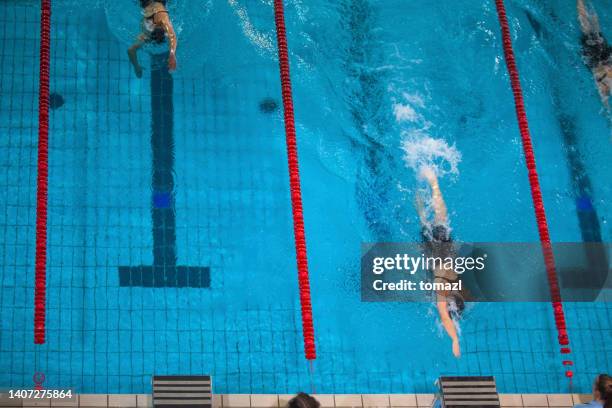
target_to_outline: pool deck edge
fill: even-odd
[[[9,399],[7,393],[1,393],[0,398],[0,407],[82,407],[86,408],[103,407],[118,407],[131,408],[152,407],[152,399],[150,394],[80,394],[75,396],[70,400],[41,400],[27,399],[21,400]],[[322,407],[345,408],[353,407],[430,408],[434,398],[434,394],[315,394]],[[501,408],[528,408],[544,407],[553,408],[570,408],[576,404],[590,401],[592,397],[587,394],[500,394]],[[286,406],[288,401],[294,395],[282,394],[215,394],[213,400],[213,408],[281,408]]]

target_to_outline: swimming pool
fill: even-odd
[[[213,374],[216,393],[290,393],[312,387],[308,367],[303,357],[286,162],[271,2],[261,0],[197,1],[195,6],[169,2],[180,35],[179,68],[172,80],[173,91],[162,109],[173,109],[172,124],[155,122],[151,100],[166,94],[153,62],[146,59],[143,79],[133,76],[124,50],[137,27],[138,7],[85,8],[74,1],[54,1],[51,90],[63,96],[64,105],[51,111],[49,203],[47,343],[36,347],[32,340],[39,9],[33,4],[10,2],[0,3],[1,35],[0,184],[5,192],[0,201],[2,275],[0,279],[0,388],[31,387],[34,371],[44,371],[48,388],[71,387],[81,393],[148,393],[152,373]],[[398,393],[431,391],[434,379],[441,374],[494,374],[502,392],[566,392],[549,303],[481,304],[473,306],[462,324],[463,358],[455,360],[429,305],[361,303],[359,286],[360,242],[418,240],[419,227],[413,204],[415,177],[406,151],[429,148],[430,137],[444,153],[447,174],[441,180],[455,235],[468,242],[534,242],[538,239],[493,2],[479,0],[426,2],[346,0],[305,2],[297,0],[286,2],[318,356],[311,381],[318,393]],[[573,4],[559,5],[549,1],[507,2],[553,241],[582,241],[574,203],[572,171],[561,125],[569,120],[589,178],[604,241],[610,241],[610,132],[590,76],[580,61]],[[593,376],[612,369],[612,306],[608,303],[567,304],[567,317],[575,365],[574,389],[588,393]],[[148,287],[142,282],[121,282],[120,267],[152,265],[156,248],[176,257],[179,266],[210,267],[210,287]],[[152,196],[152,168],[173,179],[174,196]],[[165,222],[155,234],[156,210],[174,200],[173,223]],[[612,24],[611,7],[597,7],[604,31]]]

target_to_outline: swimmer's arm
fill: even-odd
[[[587,11],[583,0],[577,0],[577,5],[578,17],[581,27],[582,30],[585,34],[591,31],[590,25],[589,16]]]
[[[170,53],[174,55],[176,53],[177,43],[177,37],[172,24],[168,15],[168,13],[159,13],[161,23],[165,31],[166,31],[169,42],[169,49]]]
[[[601,32],[598,16],[596,13],[590,15],[590,20],[592,27],[591,29],[595,32],[597,33]]]
[[[579,19],[582,31],[586,34],[591,33],[595,33],[600,32],[599,20],[597,14],[591,14],[587,9],[584,3],[584,0],[577,0],[578,19]]]
[[[443,296],[437,294],[437,306],[440,318],[443,326],[448,335],[451,339],[453,344],[453,354],[457,357],[461,356],[460,355],[459,341],[455,325],[449,315],[448,309],[448,305],[446,301]]]

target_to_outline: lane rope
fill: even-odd
[[[283,0],[274,0],[274,7],[281,83],[286,141],[287,149],[294,231],[301,311],[305,355],[307,360],[314,360],[316,356],[312,310],[307,255],[300,182],[293,102],[289,66],[288,46],[286,35]]]
[[[504,54],[513,92],[516,112],[528,174],[537,225],[548,279],[555,322],[557,331],[561,354],[568,356],[563,362],[566,377],[570,378],[570,386],[573,375],[572,367],[574,362],[568,357],[571,351],[562,299],[559,286],[555,263],[540,185],[536,167],[535,156],[531,139],[518,70],[513,49],[508,20],[503,0],[495,0],[499,22],[501,27]]]
[[[48,193],[48,144],[49,110],[50,36],[51,14],[51,0],[41,0],[41,27],[40,60],[39,101],[38,140],[38,155],[37,164],[38,168],[37,181],[36,214],[35,288],[34,305],[34,344],[45,344],[46,296],[46,265],[47,243],[47,215]]]

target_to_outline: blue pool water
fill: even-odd
[[[263,0],[168,2],[180,39],[177,73],[160,79],[152,57],[141,52],[145,74],[138,80],[130,69],[125,50],[138,29],[138,7],[101,2],[89,8],[74,0],[53,1],[51,90],[64,96],[64,105],[51,112],[50,139],[47,341],[42,347],[33,345],[33,289],[39,20],[36,2],[3,1],[0,5],[0,185],[4,192],[0,199],[0,388],[32,387],[34,371],[43,371],[49,388],[70,387],[84,393],[148,393],[152,374],[213,374],[216,393],[289,393],[314,388],[321,393],[379,393],[432,392],[434,378],[444,374],[493,374],[503,392],[567,392],[549,303],[481,304],[472,306],[461,325],[463,357],[455,360],[431,305],[361,303],[359,283],[359,259],[361,242],[418,240],[419,226],[412,200],[417,189],[412,158],[431,151],[446,159],[437,161],[455,237],[468,242],[536,242],[538,238],[493,1],[478,0],[429,2],[392,0],[288,1],[286,6],[318,357],[311,377],[303,355],[282,114],[269,99],[281,104],[271,2]],[[591,78],[580,59],[574,6],[548,0],[507,1],[552,238],[558,242],[580,242],[583,238],[575,207],[576,168],[568,164],[569,152],[578,151],[604,241],[611,241],[611,133]],[[567,318],[575,365],[574,390],[588,392],[594,375],[612,371],[612,305],[608,303],[568,303]],[[210,287],[147,287],[140,282],[121,285],[119,266],[153,265],[157,259],[176,258],[177,266],[210,267]],[[612,3],[596,2],[604,32],[612,39]],[[169,196],[161,181],[152,192],[152,168],[173,181]],[[150,102],[168,97],[174,114],[152,121],[152,114],[170,109]]]

